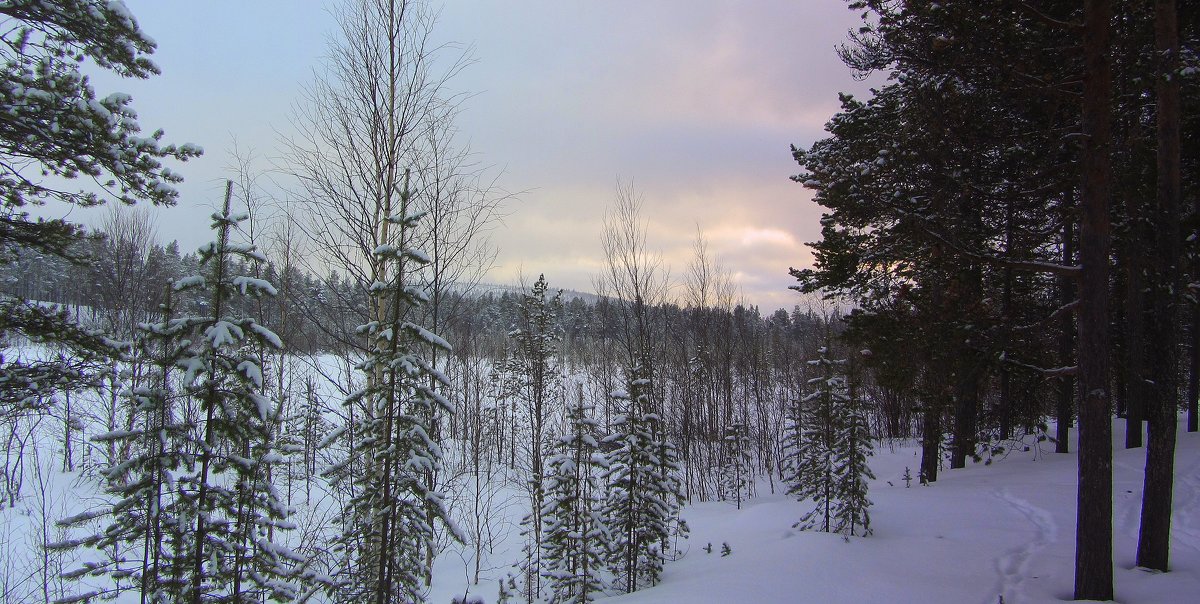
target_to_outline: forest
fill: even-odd
[[[791,147],[798,200],[806,190],[823,210],[813,264],[792,269],[796,304],[777,310],[752,305],[698,227],[688,265],[674,275],[657,250],[643,211],[650,201],[629,181],[617,182],[599,234],[604,257],[589,293],[560,289],[542,275],[502,286],[488,281],[508,199],[462,145],[454,122],[461,100],[447,84],[464,63],[430,42],[437,8],[421,0],[348,0],[332,9],[338,23],[325,64],[309,85],[269,176],[236,150],[208,243],[193,251],[159,238],[156,225],[182,200],[176,188],[201,148],[143,132],[129,95],[95,91],[88,70],[152,79],[155,43],[121,1],[16,0],[0,4],[5,76],[0,82],[0,435],[0,595],[4,602],[425,602],[444,559],[453,556],[467,571],[455,602],[585,602],[654,588],[677,561],[714,548],[689,542],[685,507],[717,502],[736,513],[775,494],[801,507],[784,526],[871,542],[872,487],[924,485],[1040,447],[1077,458],[1072,598],[1107,601],[1115,596],[1114,439],[1144,452],[1134,567],[1178,576],[1170,555],[1192,531],[1173,507],[1193,468],[1175,467],[1180,431],[1197,432],[1200,394],[1200,165],[1200,6],[1175,0],[1117,3],[1110,0],[846,1],[863,23],[836,51],[848,70],[879,85],[864,100],[844,93],[821,141]],[[919,455],[901,476],[873,474],[874,451],[908,446]],[[45,207],[100,207],[103,217],[92,227],[40,213]],[[26,545],[13,539],[16,511],[30,519]],[[77,500],[55,503],[46,493],[69,484]]]

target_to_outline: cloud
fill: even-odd
[[[509,191],[527,191],[494,237],[501,249],[496,281],[544,272],[557,285],[587,290],[602,261],[599,240],[603,211],[613,198],[617,178],[633,181],[644,197],[651,242],[680,275],[689,259],[697,225],[709,236],[711,249],[734,272],[748,299],[765,305],[788,304],[789,266],[805,266],[812,258],[802,243],[819,237],[819,214],[809,193],[787,179],[798,170],[787,149],[790,143],[806,146],[821,136],[823,125],[837,109],[837,91],[865,92],[866,84],[854,81],[833,50],[857,19],[841,2],[826,0],[716,0],[692,3],[564,2],[556,0],[446,2],[432,42],[471,45],[477,61],[450,82],[451,89],[465,93],[457,126],[482,163],[505,170],[499,184]],[[146,127],[165,127],[171,140],[203,143],[208,155],[179,168],[187,176],[180,207],[162,213],[161,232],[191,250],[209,236],[194,227],[219,199],[230,136],[268,158],[278,149],[275,131],[287,130],[286,112],[325,48],[323,32],[332,32],[334,23],[325,11],[295,10],[281,0],[272,0],[261,11],[290,15],[283,25],[263,30],[260,20],[234,19],[212,28],[210,16],[243,11],[243,3],[213,0],[201,10],[186,2],[129,0],[130,7],[160,44],[161,77],[129,84]]]

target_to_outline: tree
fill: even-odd
[[[343,555],[330,596],[339,601],[371,601],[381,604],[424,601],[424,590],[433,570],[426,554],[437,537],[435,522],[453,531],[441,494],[427,487],[423,473],[440,469],[441,453],[428,428],[435,413],[452,411],[451,403],[430,384],[449,387],[449,380],[430,364],[424,351],[434,347],[448,354],[452,348],[440,337],[406,318],[406,310],[428,301],[423,291],[412,284],[416,268],[429,262],[423,252],[409,247],[409,236],[421,217],[410,213],[407,184],[401,191],[395,213],[387,218],[395,228],[395,243],[380,244],[374,251],[380,278],[370,289],[370,305],[384,313],[381,320],[364,324],[360,329],[370,344],[368,355],[358,367],[367,377],[366,386],[347,398],[346,406],[362,409],[344,433],[348,435],[346,457],[326,472],[336,484],[345,487],[351,497],[343,513],[343,531],[336,543]]]
[[[868,422],[868,406],[866,398],[862,395],[861,382],[858,365],[853,359],[847,363],[846,380],[846,397],[836,415],[840,426],[836,444],[835,465],[837,474],[836,495],[838,500],[835,513],[837,530],[854,537],[861,528],[861,536],[868,536],[872,534],[868,509],[872,504],[868,497],[868,480],[875,478],[868,464],[868,458],[873,455],[872,437]]]
[[[603,491],[598,481],[603,468],[608,465],[598,443],[599,423],[591,417],[592,409],[581,397],[569,407],[565,428],[558,436],[554,454],[547,461],[546,499],[542,514],[546,525],[542,558],[544,562],[542,573],[550,582],[551,602],[558,604],[593,602],[603,590],[602,572],[606,553],[603,544],[609,541],[609,533],[602,514]]]
[[[856,536],[860,528],[863,536],[871,535],[868,507],[872,504],[867,497],[867,480],[874,477],[866,461],[873,451],[865,401],[858,393],[857,369],[841,369],[849,366],[845,360],[831,360],[827,344],[818,350],[819,357],[808,362],[817,369],[817,376],[808,381],[814,390],[800,401],[792,412],[787,437],[790,446],[784,479],[790,486],[788,493],[802,501],[811,500],[815,506],[794,525],[803,530],[814,528],[826,532],[843,532],[849,536]]]
[[[722,495],[722,499],[735,501],[736,508],[740,509],[744,499],[749,497],[751,483],[753,479],[751,462],[750,443],[747,426],[736,422],[728,425],[723,440],[724,456],[725,460],[720,469],[720,476]]]
[[[1136,561],[1137,565],[1165,572],[1169,569],[1170,532],[1177,423],[1178,379],[1178,362],[1179,354],[1177,328],[1183,288],[1180,224],[1181,186],[1180,82],[1180,36],[1175,0],[1157,0],[1155,4],[1155,46],[1160,62],[1156,71],[1157,187],[1155,212],[1157,253],[1155,309],[1151,323],[1152,339],[1160,348],[1152,383],[1156,395],[1148,413],[1149,431],[1143,500]]]
[[[1080,395],[1077,517],[1074,597],[1078,600],[1111,600],[1113,596],[1111,401],[1109,384],[1108,345],[1108,278],[1110,238],[1109,202],[1112,179],[1111,155],[1112,81],[1110,57],[1111,0],[1085,0],[1082,37],[1085,62],[1081,118],[1083,146],[1079,164],[1081,183],[1081,228],[1079,242],[1078,374]]]
[[[302,229],[313,243],[312,266],[335,267],[352,286],[328,289],[328,304],[308,306],[305,313],[323,318],[313,324],[357,359],[371,354],[375,341],[365,340],[355,326],[392,321],[386,299],[371,295],[370,287],[393,279],[391,260],[375,253],[380,246],[394,245],[397,238],[391,219],[398,213],[403,178],[409,215],[427,214],[407,232],[408,246],[423,249],[428,268],[405,277],[407,287],[425,286],[431,300],[419,306],[400,304],[399,313],[426,312],[429,319],[412,318],[437,331],[444,316],[452,314],[444,303],[451,282],[458,277],[471,278],[472,269],[486,270],[492,255],[481,241],[487,224],[496,216],[496,203],[487,186],[477,186],[467,152],[455,147],[454,119],[461,96],[450,91],[447,83],[468,63],[465,54],[452,55],[451,46],[432,43],[435,10],[424,0],[352,0],[337,12],[341,36],[330,44],[326,68],[311,86],[295,118],[299,136],[287,141],[286,170],[301,191]],[[433,443],[442,440],[443,409],[438,404],[426,409],[430,416],[422,420]],[[439,490],[437,469],[431,466],[423,470],[426,491]],[[426,350],[431,367],[446,364],[436,347]],[[352,423],[368,409],[348,407],[345,422]],[[436,541],[429,541],[424,566],[432,566]],[[426,525],[439,527],[437,509],[430,507]],[[368,388],[382,375],[367,374]],[[426,385],[435,391],[443,386],[434,379]],[[327,313],[331,304],[346,312]]]
[[[387,261],[372,252],[395,239],[390,219],[398,210],[402,179],[407,178],[410,213],[433,210],[441,229],[461,215],[441,216],[451,209],[437,206],[426,194],[453,189],[458,171],[434,165],[434,159],[461,160],[444,147],[452,130],[457,97],[447,90],[447,83],[463,67],[464,58],[445,57],[445,47],[434,47],[430,41],[434,22],[433,10],[422,0],[353,0],[337,11],[341,36],[331,42],[325,71],[310,85],[294,119],[299,135],[284,142],[288,150],[284,168],[300,188],[299,226],[312,242],[312,264],[335,268],[356,286],[350,290],[330,290],[330,295],[357,297],[383,278]],[[357,314],[323,326],[329,336],[362,353],[366,348],[355,328],[356,324],[381,320],[387,308],[359,304],[355,298],[338,301]],[[437,276],[458,270],[449,256],[441,255]],[[415,231],[408,235],[416,245],[422,234]],[[434,227],[421,225],[422,233]]]
[[[562,372],[557,363],[557,344],[561,339],[561,331],[556,321],[562,309],[561,291],[548,297],[548,286],[543,274],[538,279],[527,293],[523,293],[519,305],[519,321],[508,335],[516,344],[506,364],[506,372],[517,397],[523,402],[531,437],[528,448],[530,513],[522,522],[526,527],[530,540],[527,545],[526,576],[528,589],[534,594],[541,594],[541,560],[543,532],[542,511],[545,505],[545,478],[544,455],[548,437],[546,424],[556,399],[554,391]]]
[[[650,395],[652,384],[639,365],[628,374],[628,391],[615,392],[613,396],[618,413],[612,432],[603,442],[613,448],[608,455],[609,468],[605,475],[608,487],[605,516],[610,532],[610,566],[625,593],[657,584],[672,547],[671,538],[687,533],[679,514],[683,494],[678,475],[681,469],[674,448],[664,440],[661,417],[653,411]]]
[[[103,575],[135,578],[132,584],[113,583],[116,591],[138,589],[144,601],[188,601],[197,603],[215,598],[249,602],[269,598],[285,602],[299,598],[304,560],[272,540],[276,530],[286,529],[289,510],[276,493],[268,470],[279,458],[272,440],[279,417],[277,404],[265,394],[262,367],[252,346],[281,347],[281,342],[269,328],[237,313],[237,297],[277,294],[268,281],[234,273],[234,260],[266,261],[253,247],[231,241],[232,230],[247,216],[230,213],[231,182],[221,212],[212,216],[218,240],[200,248],[199,257],[205,273],[176,280],[173,291],[194,290],[207,294],[206,315],[175,317],[168,302],[163,322],[143,325],[150,343],[159,345],[155,386],[134,389],[129,397],[139,422],[136,429],[115,431],[99,436],[100,441],[127,441],[137,445],[131,458],[117,461],[104,471],[116,503],[102,513],[113,519],[105,530],[59,547],[84,545],[104,551],[111,557],[106,563],[87,563],[72,576]],[[193,426],[180,414],[171,388],[173,368],[179,368],[182,393],[197,402],[198,416]],[[72,525],[98,516],[94,512],[66,520]],[[86,600],[102,594],[91,592],[77,597]]]
[[[184,591],[183,577],[190,562],[190,542],[183,538],[183,511],[170,479],[171,473],[189,465],[188,451],[183,444],[189,442],[189,427],[179,412],[178,395],[173,390],[175,363],[186,352],[187,346],[178,336],[174,306],[169,285],[159,322],[144,324],[145,334],[139,341],[139,348],[154,356],[154,374],[147,384],[128,391],[128,402],[133,408],[134,423],[128,431],[110,432],[92,440],[129,443],[129,457],[115,460],[105,471],[108,491],[117,501],[109,510],[86,513],[59,521],[62,526],[77,526],[101,515],[109,516],[109,523],[103,531],[84,537],[53,544],[52,549],[63,550],[86,546],[110,555],[103,563],[90,563],[67,573],[69,578],[88,576],[131,577],[136,581],[128,585],[113,581],[113,592],[138,589],[142,602],[168,602]],[[72,598],[79,601],[110,594],[100,591],[89,591]]]
[[[648,251],[646,229],[640,214],[641,201],[632,186],[618,185],[616,204],[606,213],[602,241],[607,268],[598,280],[596,289],[613,294],[621,319],[620,338],[626,357],[626,389],[612,393],[615,415],[611,433],[603,440],[613,448],[609,456],[610,467],[605,476],[609,488],[605,514],[612,534],[611,565],[622,589],[628,592],[657,583],[674,536],[686,535],[686,526],[678,516],[683,494],[678,457],[663,420],[664,405],[654,364],[663,340],[658,331],[663,325],[651,315],[665,295],[667,278],[660,257]]]
[[[797,443],[789,456],[789,464],[783,480],[791,486],[787,493],[802,501],[812,500],[814,507],[794,525],[803,530],[816,527],[825,532],[837,530],[834,510],[838,477],[836,459],[839,430],[839,408],[846,398],[843,379],[836,374],[835,361],[828,358],[828,346],[818,349],[820,358],[808,361],[819,373],[808,381],[813,390],[800,401],[793,420],[792,442]]]
[[[253,318],[238,316],[238,296],[277,295],[274,286],[265,280],[235,273],[235,261],[266,262],[266,258],[251,245],[231,242],[232,230],[249,216],[231,213],[232,182],[228,183],[222,212],[211,216],[218,240],[199,249],[199,261],[208,274],[184,278],[174,284],[176,292],[200,287],[208,291],[207,316],[182,317],[169,326],[196,344],[175,361],[184,371],[183,382],[191,395],[198,399],[202,418],[196,477],[182,480],[196,490],[184,499],[192,506],[183,518],[194,522],[191,582],[182,595],[196,604],[215,595],[250,601],[266,597],[286,601],[298,598],[301,592],[289,582],[295,579],[294,568],[305,561],[270,540],[276,529],[286,529],[289,510],[279,498],[270,479],[270,467],[280,459],[272,440],[280,420],[278,404],[267,395],[263,368],[254,348],[281,348],[280,338]]]
[[[75,245],[85,236],[79,227],[62,219],[32,219],[26,208],[54,202],[86,207],[112,199],[128,204],[141,200],[163,205],[173,204],[179,193],[172,187],[182,179],[159,161],[169,157],[182,161],[200,154],[199,147],[163,145],[161,130],[142,138],[130,96],[118,92],[99,99],[88,78],[79,70],[84,59],[124,77],[146,78],[159,72],[148,56],[155,46],[122,4],[89,0],[21,0],[0,7],[8,26],[0,37],[3,76],[0,80],[0,110],[5,116],[0,131],[0,252],[0,265],[14,262],[19,249],[78,262],[82,260]],[[73,323],[60,311],[7,295],[0,297],[0,335],[19,334],[35,341],[58,342],[72,352],[57,360],[35,361],[0,356],[0,401],[9,409],[38,404],[52,391],[92,381],[104,360],[120,353],[121,346]],[[73,181],[82,177],[97,186],[71,187]]]

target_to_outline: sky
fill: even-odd
[[[822,136],[824,123],[837,111],[839,90],[862,95],[867,91],[837,59],[835,48],[859,22],[842,0],[589,0],[452,0],[441,5],[435,39],[467,49],[475,60],[449,84],[452,89],[466,94],[457,125],[479,162],[494,172],[502,189],[517,193],[502,224],[491,234],[500,251],[489,281],[508,284],[544,273],[552,286],[587,291],[603,265],[600,236],[604,211],[614,200],[618,181],[632,183],[642,198],[650,248],[660,252],[675,282],[681,282],[699,228],[711,252],[733,275],[744,301],[770,310],[800,303],[787,268],[809,266],[812,257],[803,242],[818,240],[820,211],[804,188],[788,179],[798,171],[788,145],[807,146]],[[96,77],[97,93],[129,92],[144,130],[165,129],[167,142],[192,142],[205,148],[205,156],[176,167],[184,176],[179,206],[155,212],[159,236],[191,250],[208,240],[207,217],[220,200],[235,148],[267,167],[279,155],[304,88],[319,70],[336,26],[327,3],[292,0],[124,0],[146,32],[159,43],[153,58],[163,74],[142,82]]]

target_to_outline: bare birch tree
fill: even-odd
[[[458,145],[453,124],[462,95],[452,91],[448,82],[470,62],[466,52],[432,42],[434,11],[420,0],[353,0],[338,12],[340,34],[331,44],[325,70],[309,88],[295,118],[298,134],[288,142],[285,170],[298,183],[299,226],[312,241],[311,263],[328,271],[340,271],[354,287],[330,289],[338,306],[352,310],[342,323],[321,327],[347,350],[351,361],[387,352],[385,338],[363,338],[356,325],[396,325],[419,320],[436,333],[447,312],[448,291],[457,283],[475,281],[490,268],[494,253],[488,250],[485,233],[497,217],[502,197],[494,195],[467,151]],[[395,420],[378,414],[401,408],[394,404],[380,406],[369,397],[351,397],[344,420],[351,429],[347,442],[354,447],[353,426]],[[445,386],[437,368],[447,362],[446,348],[418,343],[430,370],[425,387],[434,398]],[[433,443],[439,441],[442,405],[424,405],[420,420]],[[438,463],[424,468],[422,489],[430,494],[439,491]],[[389,250],[422,249],[421,262],[393,262]],[[365,374],[367,392],[379,388],[386,369],[379,365]],[[426,540],[424,581],[427,586],[437,540]],[[426,524],[436,526],[440,511],[429,508]],[[385,291],[384,284],[401,284],[400,289]],[[376,595],[385,600],[393,596],[380,589]]]

